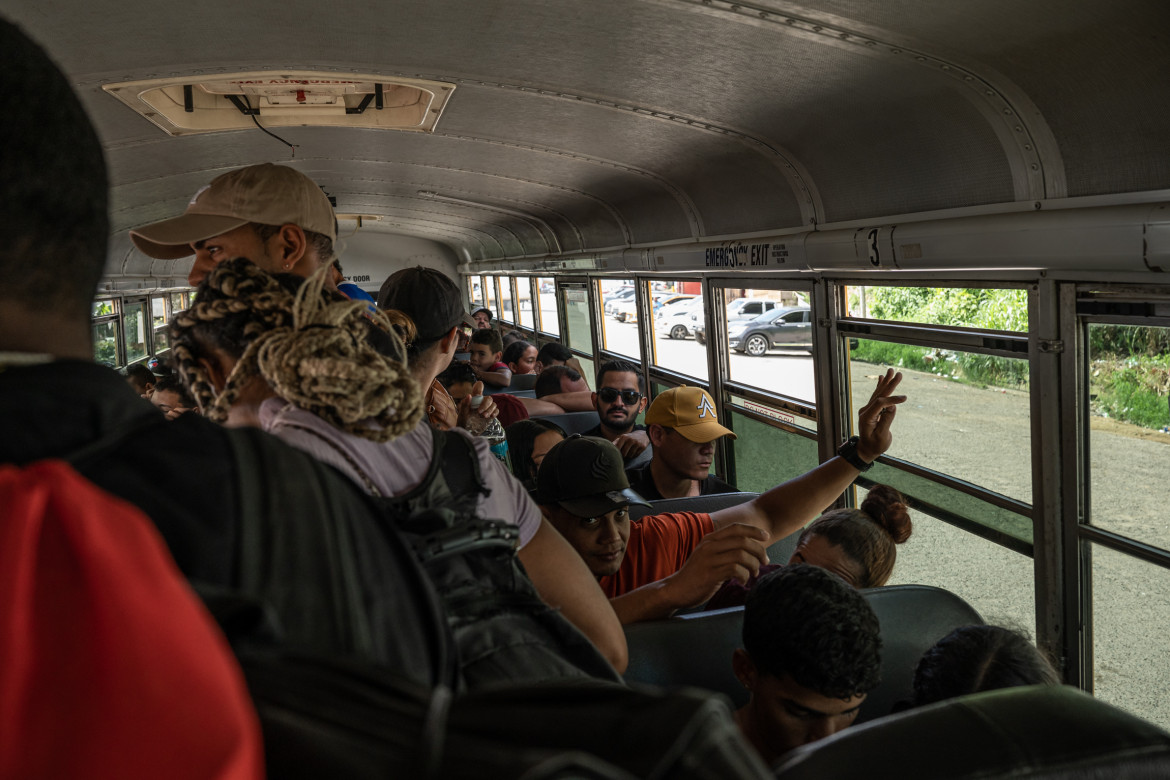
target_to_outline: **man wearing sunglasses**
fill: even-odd
[[[587,431],[582,435],[606,439],[614,444],[622,455],[626,468],[635,468],[650,462],[652,451],[648,446],[650,442],[645,426],[636,423],[638,415],[645,410],[647,404],[639,366],[627,361],[613,360],[602,365],[597,376],[597,391],[592,394],[592,403],[600,419],[599,425]]]

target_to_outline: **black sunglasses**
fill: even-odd
[[[634,405],[643,397],[640,392],[628,389],[621,390],[606,387],[596,391],[600,400],[605,403],[613,403],[620,396],[625,405]]]

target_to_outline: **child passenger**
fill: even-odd
[[[536,367],[538,350],[535,346],[519,338],[505,347],[502,357],[502,362],[506,364],[511,371],[513,375],[537,374]]]
[[[469,361],[478,379],[482,380],[486,385],[494,389],[506,388],[510,385],[512,373],[511,369],[501,360],[503,347],[501,335],[495,329],[478,329],[472,335],[469,350],[470,356]]]

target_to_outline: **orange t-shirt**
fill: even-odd
[[[608,598],[620,596],[642,586],[662,579],[678,571],[703,538],[715,529],[710,514],[684,512],[649,516],[632,522],[626,553],[618,572],[613,575],[600,578],[599,584]]]

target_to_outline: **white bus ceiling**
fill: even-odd
[[[788,235],[810,267],[834,240],[820,241],[821,230],[863,235],[871,225],[896,253],[896,226],[915,221],[919,237],[953,229],[975,236],[976,245],[935,258],[929,240],[914,249],[914,267],[1035,267],[1035,252],[1014,239],[1028,234],[1037,212],[1084,213],[1118,228],[1119,246],[1085,247],[1071,267],[1160,273],[1169,269],[1146,257],[1146,234],[1164,242],[1153,206],[1170,201],[1170,9],[1166,1],[870,0],[729,3],[718,0],[507,1],[194,3],[129,0],[117,3],[8,1],[2,12],[49,49],[80,92],[104,141],[113,183],[110,283],[114,288],[182,284],[189,261],[150,261],[131,247],[127,230],[180,213],[197,189],[224,170],[268,160],[298,167],[336,198],[338,213],[364,216],[344,223],[346,272],[379,280],[408,261],[455,269],[556,269],[567,258],[577,267],[654,269],[657,255],[751,236]],[[173,137],[102,88],[117,82],[179,78],[208,83],[220,74],[295,71],[429,80],[454,85],[431,132],[342,127],[277,127],[296,152],[256,128]],[[827,256],[822,267],[867,266],[864,251]],[[962,220],[1014,215],[967,231]],[[1041,233],[1062,223],[1037,221]]]

